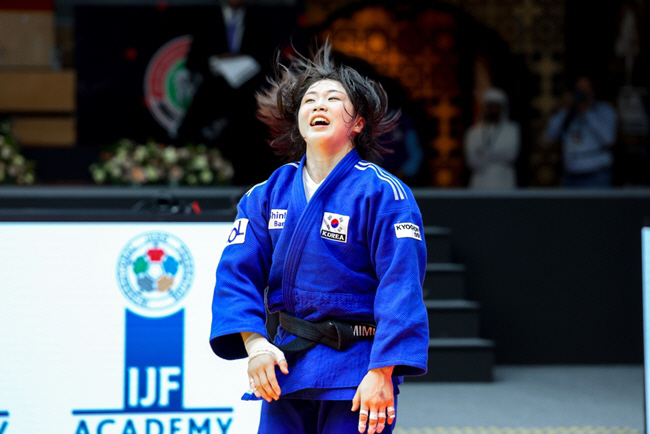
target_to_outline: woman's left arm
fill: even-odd
[[[426,247],[424,238],[422,217],[411,192],[406,186],[400,185],[403,190],[404,199],[394,200],[391,195],[391,201],[378,212],[369,224],[369,246],[375,271],[379,282],[374,299],[374,318],[377,325],[370,357],[369,370],[393,366],[395,376],[412,375],[421,375],[426,374],[429,339],[427,312],[423,300],[422,289],[426,268]]]
[[[374,268],[379,281],[374,304],[374,314],[377,327],[372,347],[368,372],[358,388],[353,403],[353,412],[360,408],[359,431],[364,432],[368,420],[368,433],[381,432],[383,428],[382,421],[391,424],[395,415],[392,376],[426,374],[429,338],[427,313],[423,302],[422,289],[426,267],[426,251],[421,214],[410,189],[399,182],[394,195],[387,195],[372,219],[368,224],[368,243]]]

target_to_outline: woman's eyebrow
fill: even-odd
[[[343,95],[343,91],[336,89],[331,89],[327,91],[326,90],[325,94],[329,94],[335,92],[342,93]],[[315,94],[318,92],[314,91],[309,91],[305,93],[305,96],[309,94]]]

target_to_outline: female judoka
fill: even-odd
[[[383,151],[376,138],[394,126],[396,117],[387,114],[387,95],[379,84],[332,60],[330,44],[326,42],[310,60],[297,55],[287,68],[277,62],[277,72],[268,89],[257,95],[259,118],[269,126],[272,147],[290,161],[244,195],[217,270],[210,343],[216,355],[228,359],[248,357],[248,376],[253,394],[263,399],[259,433],[319,433],[392,432],[396,415],[396,396],[404,375],[423,375],[427,370],[428,324],[422,293],[426,256],[421,214],[409,188],[376,165],[365,160]],[[280,324],[273,343],[268,341],[265,325],[265,305],[272,312],[280,312]]]

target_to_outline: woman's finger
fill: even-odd
[[[359,423],[358,428],[360,433],[364,433],[366,430],[367,422],[369,413],[367,407],[366,409],[362,408],[359,411]]]
[[[368,419],[368,434],[373,434],[376,432],[378,417],[378,412],[376,408],[372,409],[370,409]]]
[[[275,400],[279,399],[280,394],[281,390],[277,381],[275,370],[275,365],[270,365],[272,366],[267,366],[266,371],[266,375],[270,385],[272,392],[272,396]]]
[[[274,393],[264,370],[260,370],[258,376],[259,382],[257,385],[258,390],[264,399],[271,403]]]
[[[386,412],[385,408],[380,407],[379,412],[378,410],[378,415],[376,431],[377,433],[381,433],[383,430],[385,426],[387,417],[386,416]]]
[[[250,376],[251,384],[251,388],[254,394],[258,399],[259,397],[260,399],[261,395],[258,389],[257,384],[259,384],[259,382],[256,378],[256,376],[252,376],[251,378]]]
[[[283,359],[278,362],[278,365],[280,369],[284,374],[288,374],[289,373],[288,366],[286,359]]]
[[[396,410],[393,403],[392,403],[386,408],[387,418],[387,424],[390,425],[393,423],[396,417]]]
[[[258,394],[254,379],[251,377],[249,377],[249,383],[250,389],[255,396],[259,398],[259,394]]]

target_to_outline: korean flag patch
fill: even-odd
[[[323,218],[320,231],[321,237],[334,241],[345,243],[347,242],[348,229],[349,217],[343,215],[327,212],[325,212]]]

